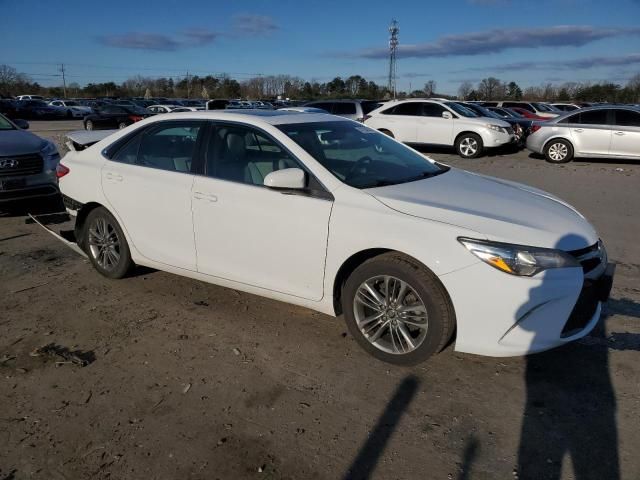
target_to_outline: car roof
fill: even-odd
[[[274,110],[244,109],[237,110],[210,110],[170,113],[162,116],[164,121],[168,118],[183,119],[201,119],[239,121],[251,123],[264,123],[273,125],[327,121],[350,121],[342,117],[319,113],[305,113]],[[154,117],[152,117],[147,121],[151,122]]]

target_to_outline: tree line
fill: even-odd
[[[113,82],[89,83],[83,86],[74,82],[66,85],[66,96],[73,98],[122,97],[221,98],[271,99],[278,97],[295,99],[350,98],[377,99],[390,99],[389,89],[359,75],[353,75],[346,78],[336,77],[328,82],[308,81],[296,76],[286,75],[273,75],[259,76],[239,81],[227,75],[215,76],[186,75],[178,78],[166,77],[154,78],[136,75],[120,83]],[[423,88],[396,94],[400,98],[437,97],[465,100],[500,100],[504,99],[542,101],[572,101],[636,103],[640,102],[640,74],[636,74],[624,86],[613,82],[595,83],[568,82],[558,85],[550,83],[522,88],[515,82],[506,82],[494,77],[485,78],[476,84],[466,81],[460,84],[457,97],[438,93],[436,81],[428,80]],[[7,65],[0,65],[0,96],[10,97],[22,94],[38,94],[47,97],[62,98],[65,92],[62,86],[45,87],[34,81],[28,76]]]

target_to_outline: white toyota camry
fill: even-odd
[[[81,151],[68,152],[59,168],[60,186],[68,211],[75,216],[75,239],[101,275],[121,279],[137,264],[311,308],[332,315],[344,314],[350,332],[366,351],[384,361],[408,365],[422,361],[454,341],[458,351],[497,356],[521,355],[555,347],[586,335],[595,325],[611,288],[613,271],[597,233],[579,212],[558,198],[537,189],[452,168],[433,161],[393,139],[359,123],[326,114],[267,111],[209,111],[168,114],[149,118],[134,124]]]

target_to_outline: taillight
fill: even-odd
[[[70,172],[70,169],[64,165],[60,163],[59,163],[56,168],[56,172],[55,172],[57,179],[61,178],[66,175]]]
[[[144,118],[141,116],[133,115],[129,115],[129,117],[128,118],[133,122],[141,121]]]
[[[541,128],[541,125],[533,124],[530,131],[531,133],[535,133],[537,131]]]

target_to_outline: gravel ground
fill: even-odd
[[[640,252],[638,212],[640,205],[640,164],[582,161],[555,167],[522,151],[463,161],[444,150],[424,150],[435,158],[458,167],[535,185],[568,200],[594,223],[618,267],[607,316],[593,335],[567,347],[524,358],[495,359],[455,353],[451,347],[425,364],[408,369],[385,365],[364,354],[346,332],[344,321],[286,304],[143,268],[126,280],[110,281],[98,275],[85,261],[36,226],[24,222],[25,211],[56,209],[54,205],[31,204],[0,215],[0,479],[365,479],[640,479],[640,381]],[[31,122],[32,131],[61,143],[64,131],[82,128],[79,121]]]

